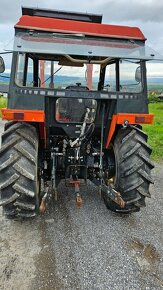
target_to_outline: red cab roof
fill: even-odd
[[[34,16],[23,15],[15,26],[15,28],[30,29],[34,30],[54,32],[69,33],[79,33],[87,35],[96,36],[116,38],[143,40],[143,42],[146,38],[145,37],[139,28],[135,27],[121,26],[104,24],[92,23],[76,21],[59,19],[42,17]]]

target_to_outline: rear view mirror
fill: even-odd
[[[0,56],[0,73],[3,73],[5,70],[5,66],[3,58]]]
[[[141,81],[141,67],[140,66],[136,68],[135,75],[135,79],[139,84]]]

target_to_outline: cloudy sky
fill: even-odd
[[[81,1],[73,0],[8,0],[0,0],[1,7],[0,10],[0,53],[5,49],[12,49],[14,32],[14,25],[18,20],[21,15],[21,6],[45,8],[74,11],[96,13],[103,14],[103,23],[107,23],[111,24],[133,26],[138,26],[143,32],[147,39],[147,44],[157,51],[163,55],[163,1],[149,0],[136,0],[83,0]],[[4,56],[7,68],[9,68],[10,64],[10,56]]]

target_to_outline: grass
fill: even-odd
[[[163,102],[158,102],[160,103],[150,103],[149,106],[149,112],[154,114],[155,116],[153,125],[145,125],[144,124],[143,129],[148,135],[148,142],[150,146],[151,146],[153,151],[152,152],[151,158],[155,161],[163,162]],[[0,108],[3,108],[7,106],[7,98],[3,97],[0,97]],[[0,118],[1,116],[1,111],[0,113]]]
[[[155,161],[163,162],[163,102],[158,102],[160,103],[153,103],[149,104],[149,112],[154,114],[155,115],[154,120],[154,124],[152,125],[144,125],[143,128],[146,133],[147,133],[148,137],[148,142],[150,146],[151,146],[153,151],[152,152],[151,159],[153,159]]]
[[[1,95],[0,100],[0,109],[3,108],[5,108],[7,105],[7,98],[6,97],[2,97]],[[1,110],[0,112],[0,118],[1,116]]]

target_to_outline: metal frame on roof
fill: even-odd
[[[22,15],[35,16],[50,18],[62,19],[69,20],[85,22],[97,23],[101,23],[102,21],[102,15],[98,14],[83,13],[68,11],[53,10],[49,9],[45,9],[26,7],[22,7]]]

